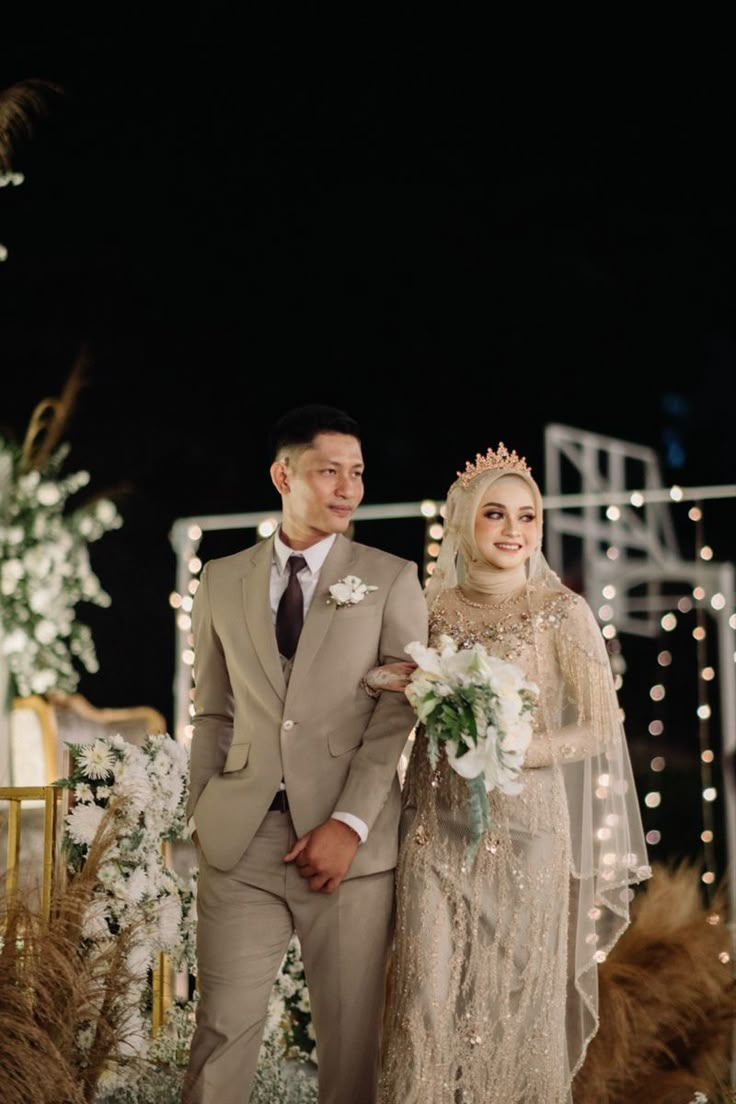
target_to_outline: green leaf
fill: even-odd
[[[483,776],[482,775],[472,779],[466,780],[469,792],[468,818],[471,835],[470,843],[466,855],[466,860],[469,864],[473,864],[483,834],[491,829],[492,823],[489,804]]]

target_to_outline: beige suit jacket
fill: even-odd
[[[359,685],[361,677],[375,664],[407,659],[404,648],[411,640],[427,641],[426,607],[415,564],[338,536],[323,565],[314,597],[303,627],[287,688],[277,648],[269,595],[273,537],[235,555],[208,562],[194,601],[195,709],[187,816],[194,815],[203,855],[210,864],[225,871],[237,863],[259,827],[283,777],[297,834],[301,836],[340,810],[359,816],[369,828],[368,841],[359,848],[348,877],[390,870],[396,863],[400,801],[396,767],[415,718],[403,694],[385,693],[373,700]],[[327,600],[330,585],[350,574],[377,588],[356,605],[338,608]]]

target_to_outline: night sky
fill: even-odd
[[[93,627],[102,669],[79,686],[96,705],[152,703],[171,720],[174,636],[168,601],[176,567],[167,534],[176,517],[277,508],[268,477],[267,428],[286,408],[320,400],[346,408],[363,426],[369,504],[441,496],[466,458],[501,439],[528,456],[543,484],[543,426],[556,421],[652,446],[660,452],[665,480],[688,485],[734,482],[734,401],[736,397],[734,103],[711,84],[694,89],[664,74],[638,89],[623,66],[608,79],[560,81],[554,72],[499,74],[487,58],[447,41],[347,32],[337,51],[314,25],[291,34],[237,33],[219,16],[201,14],[186,28],[108,33],[45,30],[6,45],[0,58],[0,89],[22,78],[46,78],[60,86],[30,141],[19,142],[14,166],[27,176],[22,187],[0,189],[0,239],[10,253],[0,268],[1,432],[21,439],[33,407],[43,396],[59,394],[75,356],[85,346],[91,367],[66,437],[73,447],[69,466],[91,471],[93,492],[114,490],[126,524],[92,548],[94,565],[113,601],[111,609],[79,612]],[[709,509],[706,531],[718,559],[734,559],[732,500]],[[394,526],[383,542],[390,550],[421,557],[421,539]],[[692,536],[679,517],[684,549]]]

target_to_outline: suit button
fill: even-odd
[[[294,722],[290,719],[283,722],[283,729],[288,730],[286,731],[291,730],[294,726]]]

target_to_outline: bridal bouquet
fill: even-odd
[[[467,782],[469,792],[470,860],[474,857],[483,834],[492,827],[487,793],[494,789],[512,795],[521,792],[519,777],[532,733],[531,715],[538,693],[536,685],[526,680],[521,670],[513,664],[490,655],[480,643],[461,651],[447,635],[440,637],[438,649],[413,642],[404,649],[418,666],[404,691],[427,734],[430,763],[436,767],[443,744],[450,767]]]

